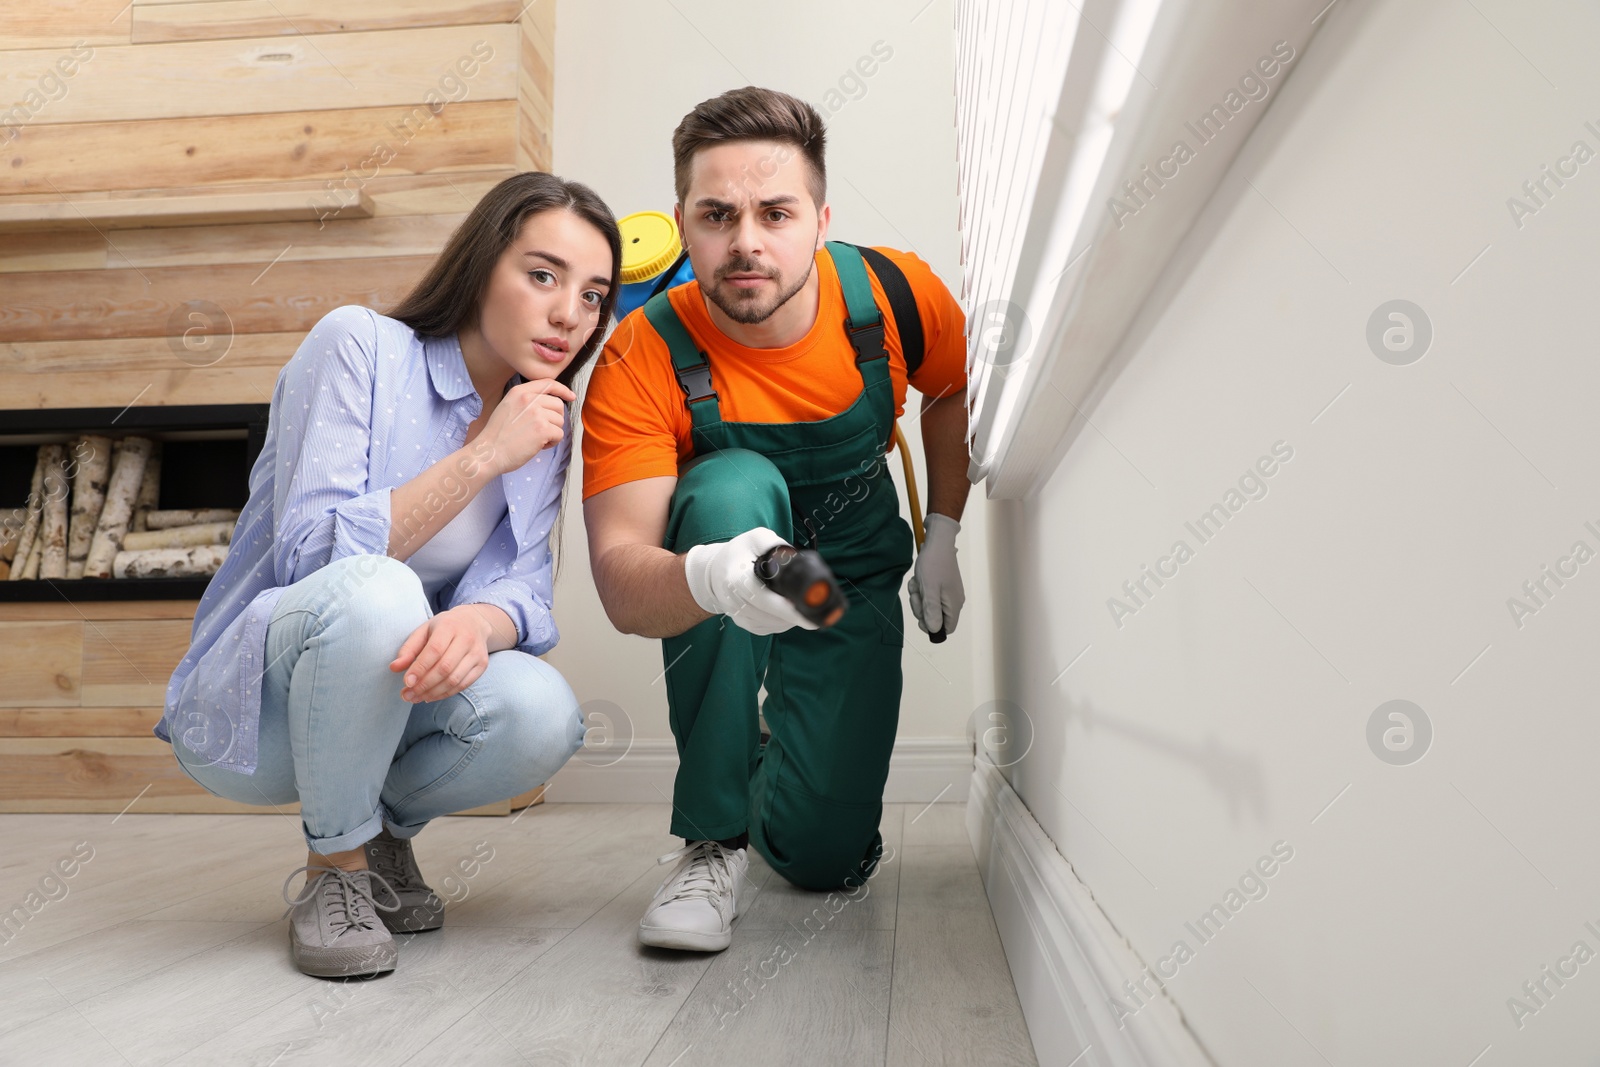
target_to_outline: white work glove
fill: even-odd
[[[961,524],[946,515],[929,512],[924,521],[924,542],[916,558],[908,589],[911,608],[919,626],[925,633],[934,633],[942,629],[947,633],[953,633],[964,601],[964,590],[956,558],[955,539]]]
[[[685,570],[690,590],[697,604],[711,614],[726,614],[740,627],[760,636],[778,633],[796,626],[814,630],[818,625],[809,621],[785,598],[763,584],[754,570],[754,561],[771,547],[788,543],[775,532],[765,527],[756,527],[726,542],[694,546],[685,555]]]

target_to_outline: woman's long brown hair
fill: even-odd
[[[466,326],[478,327],[492,270],[507,247],[513,242],[527,219],[548,210],[567,210],[594,226],[608,242],[613,258],[610,287],[601,304],[594,333],[556,380],[569,387],[602,345],[620,292],[621,238],[615,217],[603,200],[587,186],[543,172],[523,172],[507,178],[486,193],[451,236],[424,278],[387,314],[425,337],[450,337]],[[553,558],[552,591],[559,564],[558,550],[565,505],[565,485],[549,541]],[[573,412],[567,412],[570,427]]]

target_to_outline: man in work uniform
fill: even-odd
[[[662,639],[670,722],[680,754],[670,831],[687,842],[640,924],[641,942],[659,947],[711,951],[727,947],[746,881],[748,843],[794,885],[824,891],[859,885],[879,860],[881,801],[898,719],[904,634],[900,588],[913,563],[913,534],[901,515],[886,456],[909,381],[923,394],[921,419],[928,480],[926,537],[909,587],[913,611],[925,632],[953,631],[964,599],[954,543],[967,493],[964,322],[958,303],[923,261],[910,254],[827,242],[823,122],[807,103],[775,91],[745,87],[703,102],[674,131],[676,214],[696,280],[661,293],[621,322],[595,365],[583,407],[584,507],[593,572],[602,605],[618,630]],[[850,606],[838,624],[820,630],[754,576],[755,558],[780,542],[819,550],[839,579]],[[769,741],[760,743],[757,694],[764,683]]]

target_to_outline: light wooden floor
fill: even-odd
[[[280,886],[304,857],[297,819],[284,816],[0,815],[0,919],[15,906],[35,910],[9,941],[0,930],[0,1064],[577,1064],[691,1066],[701,1064],[1033,1064],[1033,1051],[964,829],[962,805],[888,805],[882,833],[894,852],[863,896],[832,915],[820,895],[784,883],[751,849],[751,879],[762,887],[723,954],[705,955],[646,950],[636,943],[636,924],[665,871],[653,861],[678,843],[666,835],[668,806],[545,804],[513,818],[440,819],[417,839],[418,864],[450,904],[444,930],[402,937],[397,971],[373,981],[329,982],[303,976],[290,965]],[[83,841],[94,856],[69,878],[41,881]]]

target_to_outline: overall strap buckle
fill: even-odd
[[[858,365],[870,362],[885,356],[883,323],[881,317],[875,321],[858,327],[847,320],[846,328],[857,357],[856,361]]]
[[[694,366],[683,368],[675,368],[676,377],[680,386],[685,392],[688,403],[706,399],[715,399],[718,394],[712,386],[709,362],[702,357],[702,361]]]
[[[651,297],[643,307],[645,317],[667,345],[676,379],[686,396],[686,404],[697,413],[695,420],[697,425],[718,422],[717,392],[713,389],[708,356],[696,343],[677,315],[665,291]],[[695,402],[709,400],[712,404],[696,406]]]
[[[846,308],[845,326],[852,346],[856,351],[858,367],[885,357],[883,317],[872,292],[868,271],[860,251],[856,246],[839,242],[828,242],[825,246],[835,266]]]

